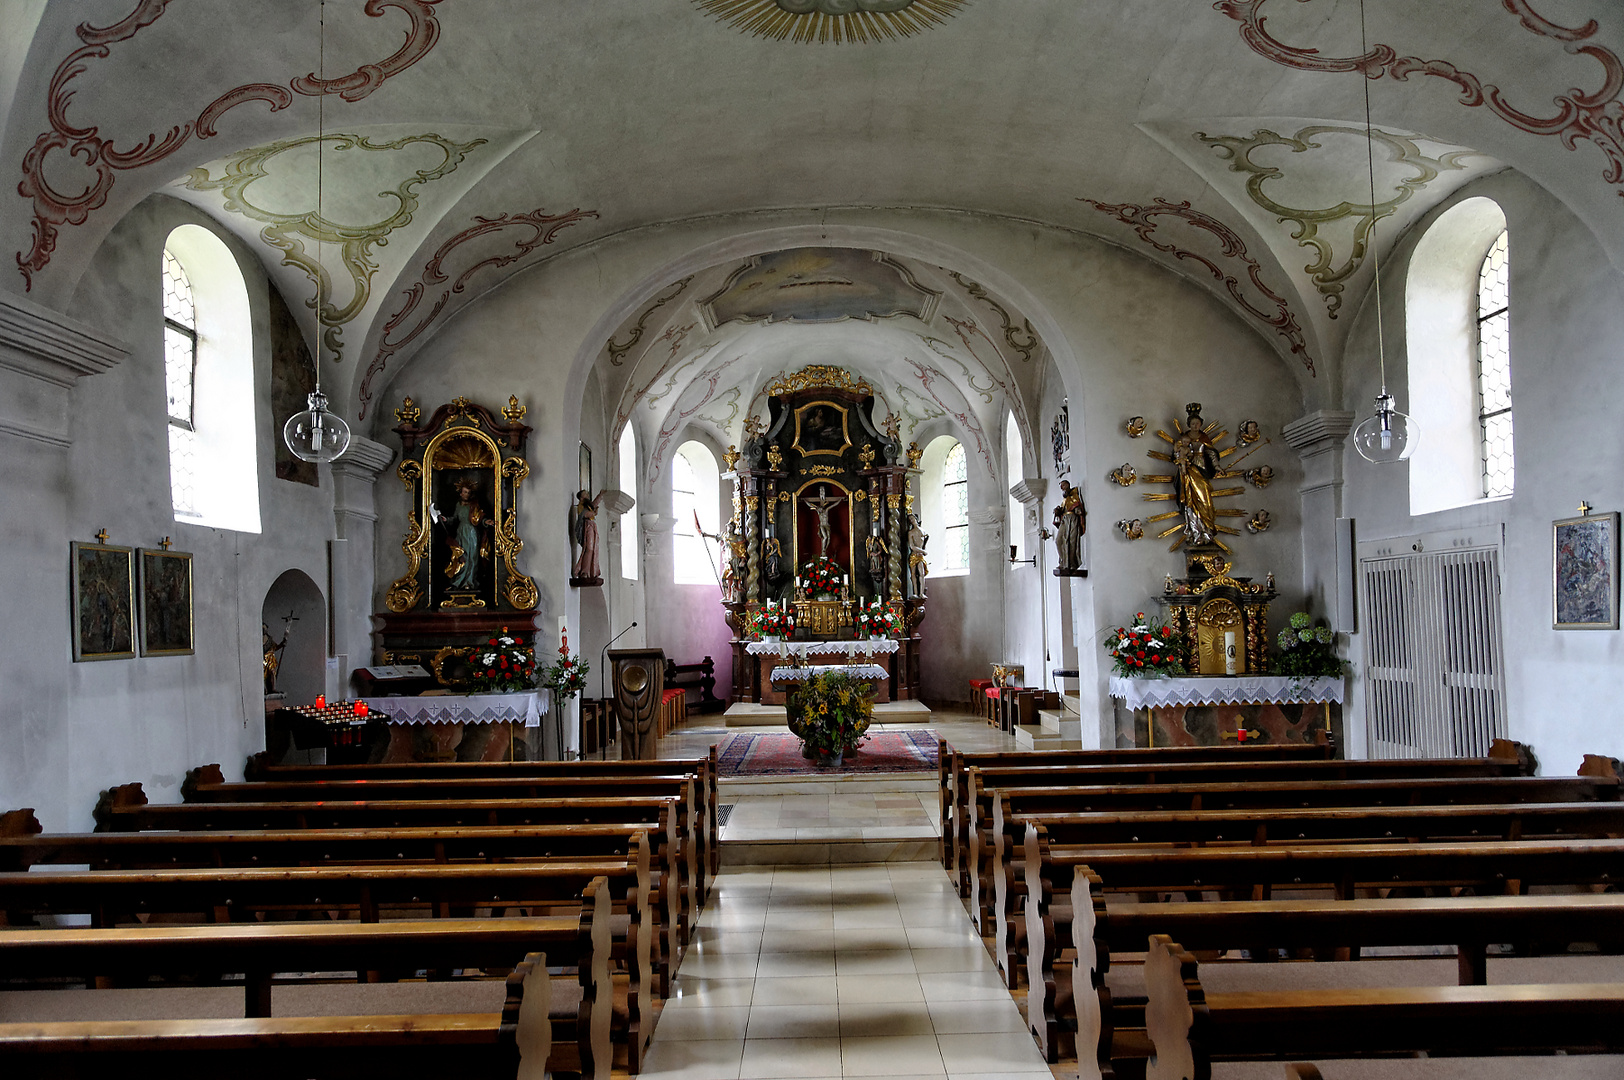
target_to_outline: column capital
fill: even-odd
[[[129,348],[114,337],[22,297],[0,291],[0,367],[71,389],[77,378],[107,371],[129,355]]]
[[[635,505],[635,499],[627,493],[616,489],[606,489],[600,493],[600,509],[612,518],[616,518],[632,509]]]
[[[1029,505],[1041,502],[1048,489],[1048,479],[1039,477],[1026,477],[1016,482],[1009,490],[1010,494],[1020,502]]]
[[[352,434],[351,440],[344,454],[331,464],[335,473],[351,478],[375,481],[378,475],[394,460],[395,452],[391,447],[356,434]]]
[[[1288,423],[1284,426],[1282,434],[1286,442],[1306,457],[1340,446],[1353,426],[1355,413],[1343,410],[1318,410]]]

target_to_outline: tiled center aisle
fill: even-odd
[[[1003,987],[944,871],[935,863],[724,867],[658,1024],[643,1076],[651,1080],[719,1080],[725,1078],[946,1077],[963,1080],[1051,1075],[1008,993]]]

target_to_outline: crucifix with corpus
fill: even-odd
[[[819,545],[816,555],[822,557],[828,557],[832,535],[830,521],[830,514],[833,509],[846,501],[842,498],[828,495],[826,485],[819,485],[819,496],[815,498],[808,497],[800,500],[816,514]]]

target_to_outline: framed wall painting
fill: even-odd
[[[1561,630],[1596,629],[1617,629],[1619,625],[1619,513],[1613,511],[1553,521],[1553,628]]]
[[[192,655],[194,651],[192,554],[188,553],[139,548],[140,651],[142,656]]]
[[[70,580],[72,659],[76,662],[127,659],[135,656],[135,559],[133,549],[99,543],[70,542]]]

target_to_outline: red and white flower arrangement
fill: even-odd
[[[756,611],[751,625],[752,636],[757,638],[766,637],[791,637],[795,631],[795,621],[792,606],[780,605],[770,599],[767,606]]]
[[[559,648],[559,660],[545,670],[543,682],[552,689],[558,705],[562,706],[585,688],[590,666],[579,654],[571,655],[566,640]]]
[[[839,565],[829,558],[820,556],[805,564],[800,571],[800,582],[806,596],[812,599],[834,599],[840,596],[844,583],[844,575]]]
[[[859,606],[854,615],[854,623],[859,633],[871,636],[897,636],[901,630],[901,620],[895,612],[876,597],[865,605]]]
[[[1105,641],[1105,647],[1113,659],[1113,670],[1116,675],[1135,677],[1184,674],[1185,670],[1181,659],[1179,642],[1170,630],[1161,622],[1147,619],[1144,612],[1136,613],[1132,626],[1115,628]]]
[[[475,649],[468,657],[472,682],[477,689],[499,692],[507,692],[531,689],[535,684],[536,660],[533,647],[523,643],[503,626],[501,633],[490,638],[486,644]]]

